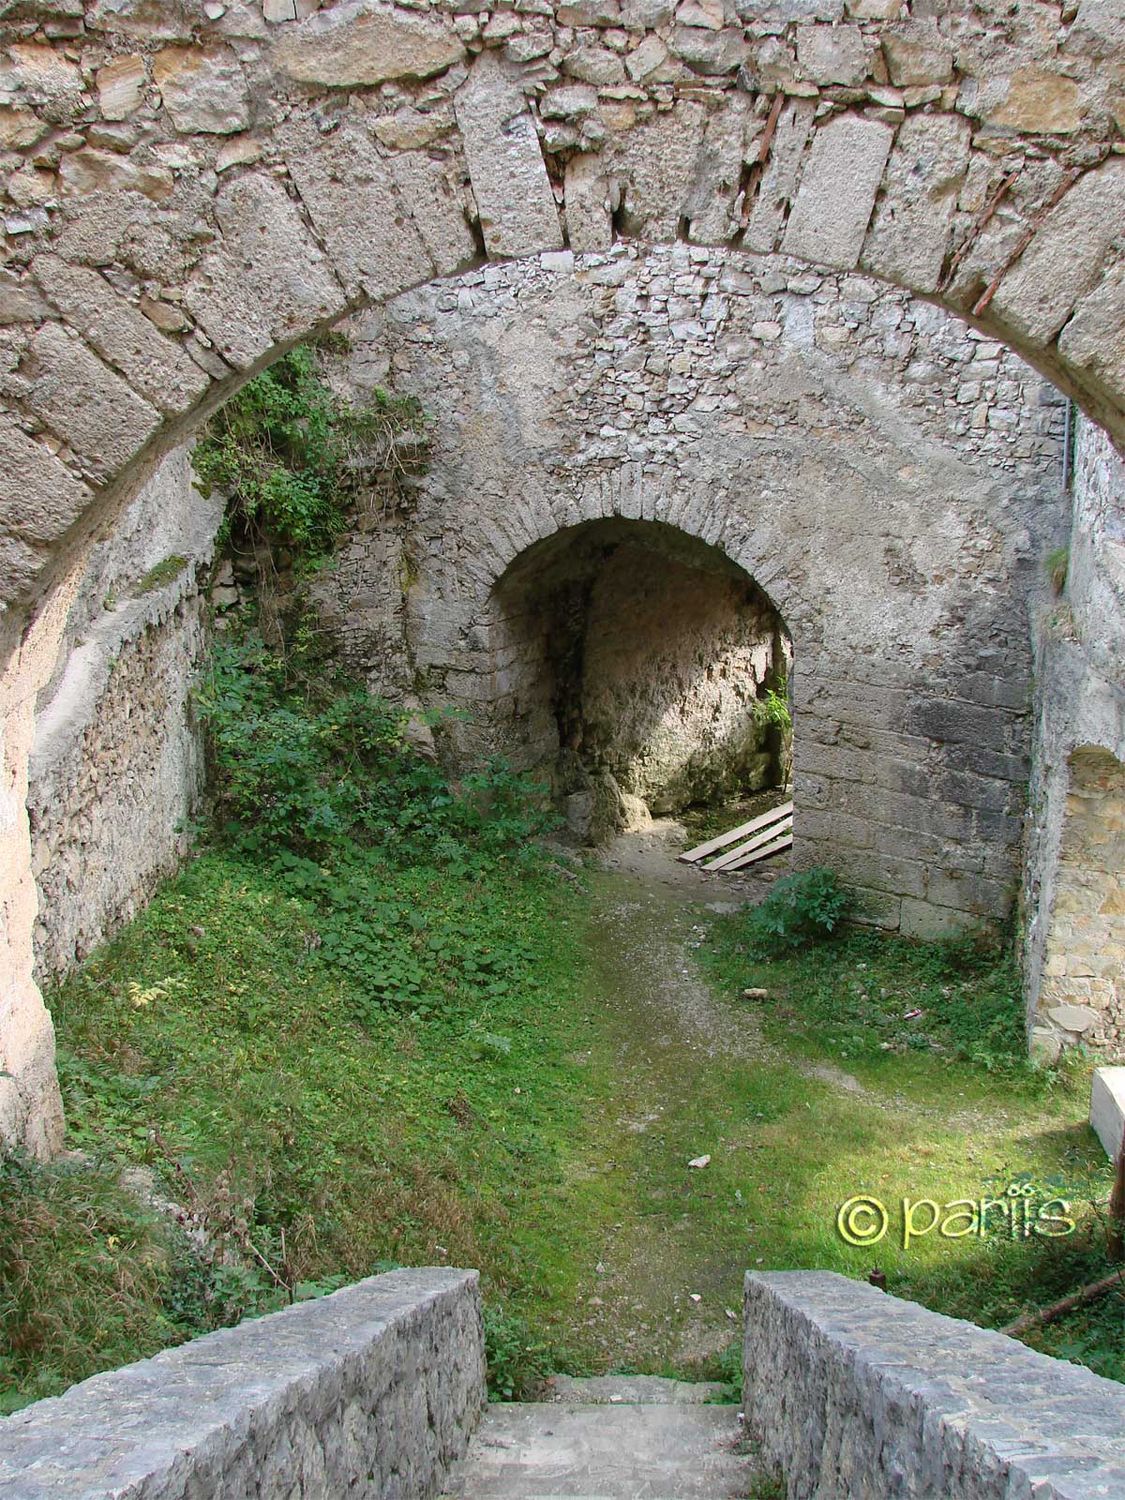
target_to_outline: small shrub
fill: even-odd
[[[784,733],[792,729],[792,719],[788,701],[784,693],[771,688],[757,702],[756,707],[758,715],[762,723],[779,729]]]
[[[216,640],[208,667],[195,688],[195,703],[209,734],[217,808],[229,842],[248,853],[287,853],[321,861],[331,848],[345,854],[348,843],[380,848],[397,862],[419,853],[460,870],[519,850],[553,823],[539,789],[496,759],[454,788],[439,767],[419,756],[406,742],[407,715],[343,676],[318,669],[308,673],[299,657],[275,654],[254,629]]]
[[[357,409],[340,400],[322,376],[318,347],[306,343],[291,350],[230,398],[212,419],[193,452],[193,463],[203,494],[217,488],[229,497],[227,529],[266,538],[312,562],[326,555],[345,526],[347,511],[361,473],[374,470],[386,475],[406,473],[424,451],[426,439],[421,409],[415,399],[375,391],[367,407]]]
[[[734,1401],[741,1401],[743,1386],[743,1365],[744,1349],[742,1337],[736,1337],[722,1350],[717,1359],[719,1379],[731,1388]]]
[[[824,867],[815,867],[807,871],[792,874],[779,880],[762,903],[750,913],[747,936],[751,950],[764,954],[778,954],[829,938],[837,932],[850,907],[850,898],[840,885],[834,872]]]
[[[553,1371],[549,1348],[532,1337],[528,1324],[521,1316],[502,1306],[486,1305],[484,1311],[485,1350],[489,1399],[494,1402],[523,1400],[534,1396],[537,1386]]]

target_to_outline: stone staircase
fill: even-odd
[[[736,1406],[720,1403],[728,1392],[724,1386],[685,1383],[653,1377],[609,1377],[583,1380],[555,1377],[544,1402],[489,1405],[468,1453],[447,1484],[444,1500],[553,1500],[557,1497],[581,1497],[585,1500],[746,1500],[761,1472],[757,1462],[743,1451]]]

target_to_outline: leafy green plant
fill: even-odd
[[[228,496],[227,529],[264,537],[314,562],[328,553],[343,529],[359,476],[366,470],[402,476],[416,466],[425,448],[424,420],[417,400],[375,391],[366,407],[358,408],[341,401],[322,376],[320,352],[315,344],[302,344],[289,351],[227,401],[212,419],[194,451],[193,464],[204,494],[216,488]]]
[[[762,723],[779,729],[784,733],[792,730],[792,719],[788,701],[784,692],[771,688],[756,702],[756,710]]]
[[[407,716],[340,675],[310,675],[267,648],[259,635],[252,630],[219,639],[197,694],[197,707],[210,735],[213,785],[224,842],[244,855],[266,860],[271,876],[285,892],[315,909],[316,942],[322,957],[350,979],[357,1017],[367,1020],[382,1006],[426,1016],[446,1008],[452,990],[464,976],[490,997],[508,992],[510,964],[523,954],[518,934],[497,951],[480,950],[456,923],[435,932],[415,906],[393,899],[386,890],[385,869],[417,862],[458,875],[482,875],[504,864],[532,865],[542,858],[534,838],[555,823],[542,791],[497,760],[453,786],[438,766],[421,757],[405,742]],[[475,1042],[480,1052],[499,1049],[503,1039]]]
[[[731,1388],[731,1399],[735,1401],[741,1400],[743,1385],[743,1367],[744,1349],[742,1337],[735,1337],[724,1348],[717,1357],[718,1373],[722,1382]]]
[[[195,701],[210,738],[215,796],[227,836],[243,849],[323,859],[331,848],[337,851],[341,867],[351,859],[350,845],[379,846],[390,859],[404,859],[424,848],[427,857],[461,867],[517,852],[553,824],[541,791],[498,760],[471,775],[455,790],[440,768],[418,755],[406,742],[407,714],[376,698],[340,674],[310,675],[299,664],[271,650],[255,630],[217,639],[208,666],[196,688]],[[319,867],[289,860],[285,867],[293,884],[318,880]]]
[[[747,934],[750,948],[761,953],[780,953],[830,938],[837,932],[849,909],[850,897],[840,885],[835,873],[823,866],[785,876],[773,886],[764,901],[750,912],[747,924]]]
[[[486,1304],[483,1314],[488,1392],[490,1402],[528,1400],[536,1394],[536,1388],[555,1367],[549,1347],[535,1337],[523,1317],[503,1305]]]

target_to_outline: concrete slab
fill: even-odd
[[[597,1404],[537,1403],[492,1405],[488,1408],[468,1455],[447,1484],[447,1500],[553,1500],[557,1497],[582,1497],[586,1500],[735,1500],[748,1494],[752,1481],[760,1472],[756,1460],[737,1451],[741,1436],[735,1408],[678,1401],[670,1404]]]
[[[558,1375],[548,1381],[548,1400],[575,1405],[590,1404],[622,1404],[693,1405],[723,1403],[733,1401],[732,1388],[719,1382],[689,1382],[654,1376],[613,1376],[580,1378]]]
[[[1093,1075],[1091,1092],[1090,1123],[1111,1159],[1116,1159],[1125,1133],[1125,1066],[1097,1068]]]

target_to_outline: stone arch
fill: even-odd
[[[411,297],[376,332],[388,341],[398,376],[429,410],[448,456],[435,462],[422,488],[418,524],[424,541],[412,559],[410,658],[436,691],[471,709],[491,700],[489,595],[514,558],[567,528],[605,519],[658,521],[723,550],[768,592],[798,641],[799,776],[805,776],[803,835],[872,892],[882,892],[881,919],[897,924],[906,895],[908,925],[955,920],[955,911],[1000,912],[1009,900],[1026,768],[1030,660],[1023,617],[1039,551],[1060,516],[1052,469],[1013,471],[997,429],[949,442],[946,430],[959,408],[920,409],[910,384],[886,391],[909,360],[937,357],[947,319],[921,306],[917,339],[894,336],[900,362],[889,371],[859,352],[884,348],[886,332],[832,353],[832,300],[876,295],[860,286],[843,291],[774,261],[752,275],[722,254],[679,246],[646,254],[622,251],[576,259],[573,271],[496,267]],[[640,340],[623,386],[613,378],[623,329],[635,323]],[[362,561],[337,603],[338,618],[372,590]],[[636,373],[650,357],[671,373],[683,394],[668,403],[665,376]],[[968,360],[976,346],[963,330],[950,333],[955,353]],[[902,293],[865,304],[898,317]],[[663,410],[661,434],[644,441],[645,424]],[[729,307],[708,333],[709,304]],[[655,311],[660,292],[675,292],[670,310]],[[634,403],[636,426],[629,428],[621,391]],[[686,424],[679,448],[668,447],[681,416]],[[695,398],[708,390],[706,413],[695,411]]]
[[[487,23],[367,0],[295,6],[303,18],[274,24],[277,6],[243,2],[210,19],[198,1],[96,3],[76,25],[40,28],[35,0],[17,6],[7,28],[9,268],[4,288],[10,418],[2,430],[0,512],[7,534],[0,598],[10,606],[36,598],[68,552],[141,468],[278,349],[354,309],[473,262],[562,249],[604,248],[622,231],[653,243],[679,238],[843,269],[858,267],[972,319],[1035,363],[1120,437],[1125,398],[1119,331],[1125,280],[1115,230],[1125,206],[1125,162],[1114,154],[1114,70],[1121,46],[1112,21],[1091,3],[1059,32],[1015,27],[998,36],[981,21],[871,19],[861,6],[846,24],[798,24],[757,5],[744,25],[723,7],[582,1]]]
[[[759,702],[769,687],[787,691],[794,649],[785,621],[769,596],[728,552],[657,518],[614,514],[560,528],[518,553],[501,572],[489,594],[481,635],[492,662],[485,714],[478,713],[473,733],[480,747],[506,754],[520,768],[545,778],[558,797],[568,796],[577,833],[605,834],[627,810],[644,818],[784,784],[787,768],[782,740],[761,717]]]
[[[949,308],[1021,352],[1121,440],[1125,409],[1120,330],[1125,280],[1117,231],[1124,199],[1117,22],[1092,0],[1061,28],[973,16],[901,19],[896,6],[825,5],[822,21],[796,22],[785,6],[609,0],[454,18],[440,4],[401,9],[383,0],[265,0],[204,7],[201,0],[96,0],[80,14],[22,0],[5,12],[1,118],[8,258],[0,285],[5,411],[0,418],[0,701],[5,721],[0,788],[0,853],[7,869],[27,872],[26,759],[34,697],[45,678],[83,549],[162,456],[243,381],[294,342],[354,310],[484,259],[604,247],[617,238],[729,245],[750,256],[779,251],[813,265],[861,269]],[[30,976],[29,871],[5,895],[3,1052],[0,1056],[0,1134],[21,1137],[44,1089],[42,1023]]]

